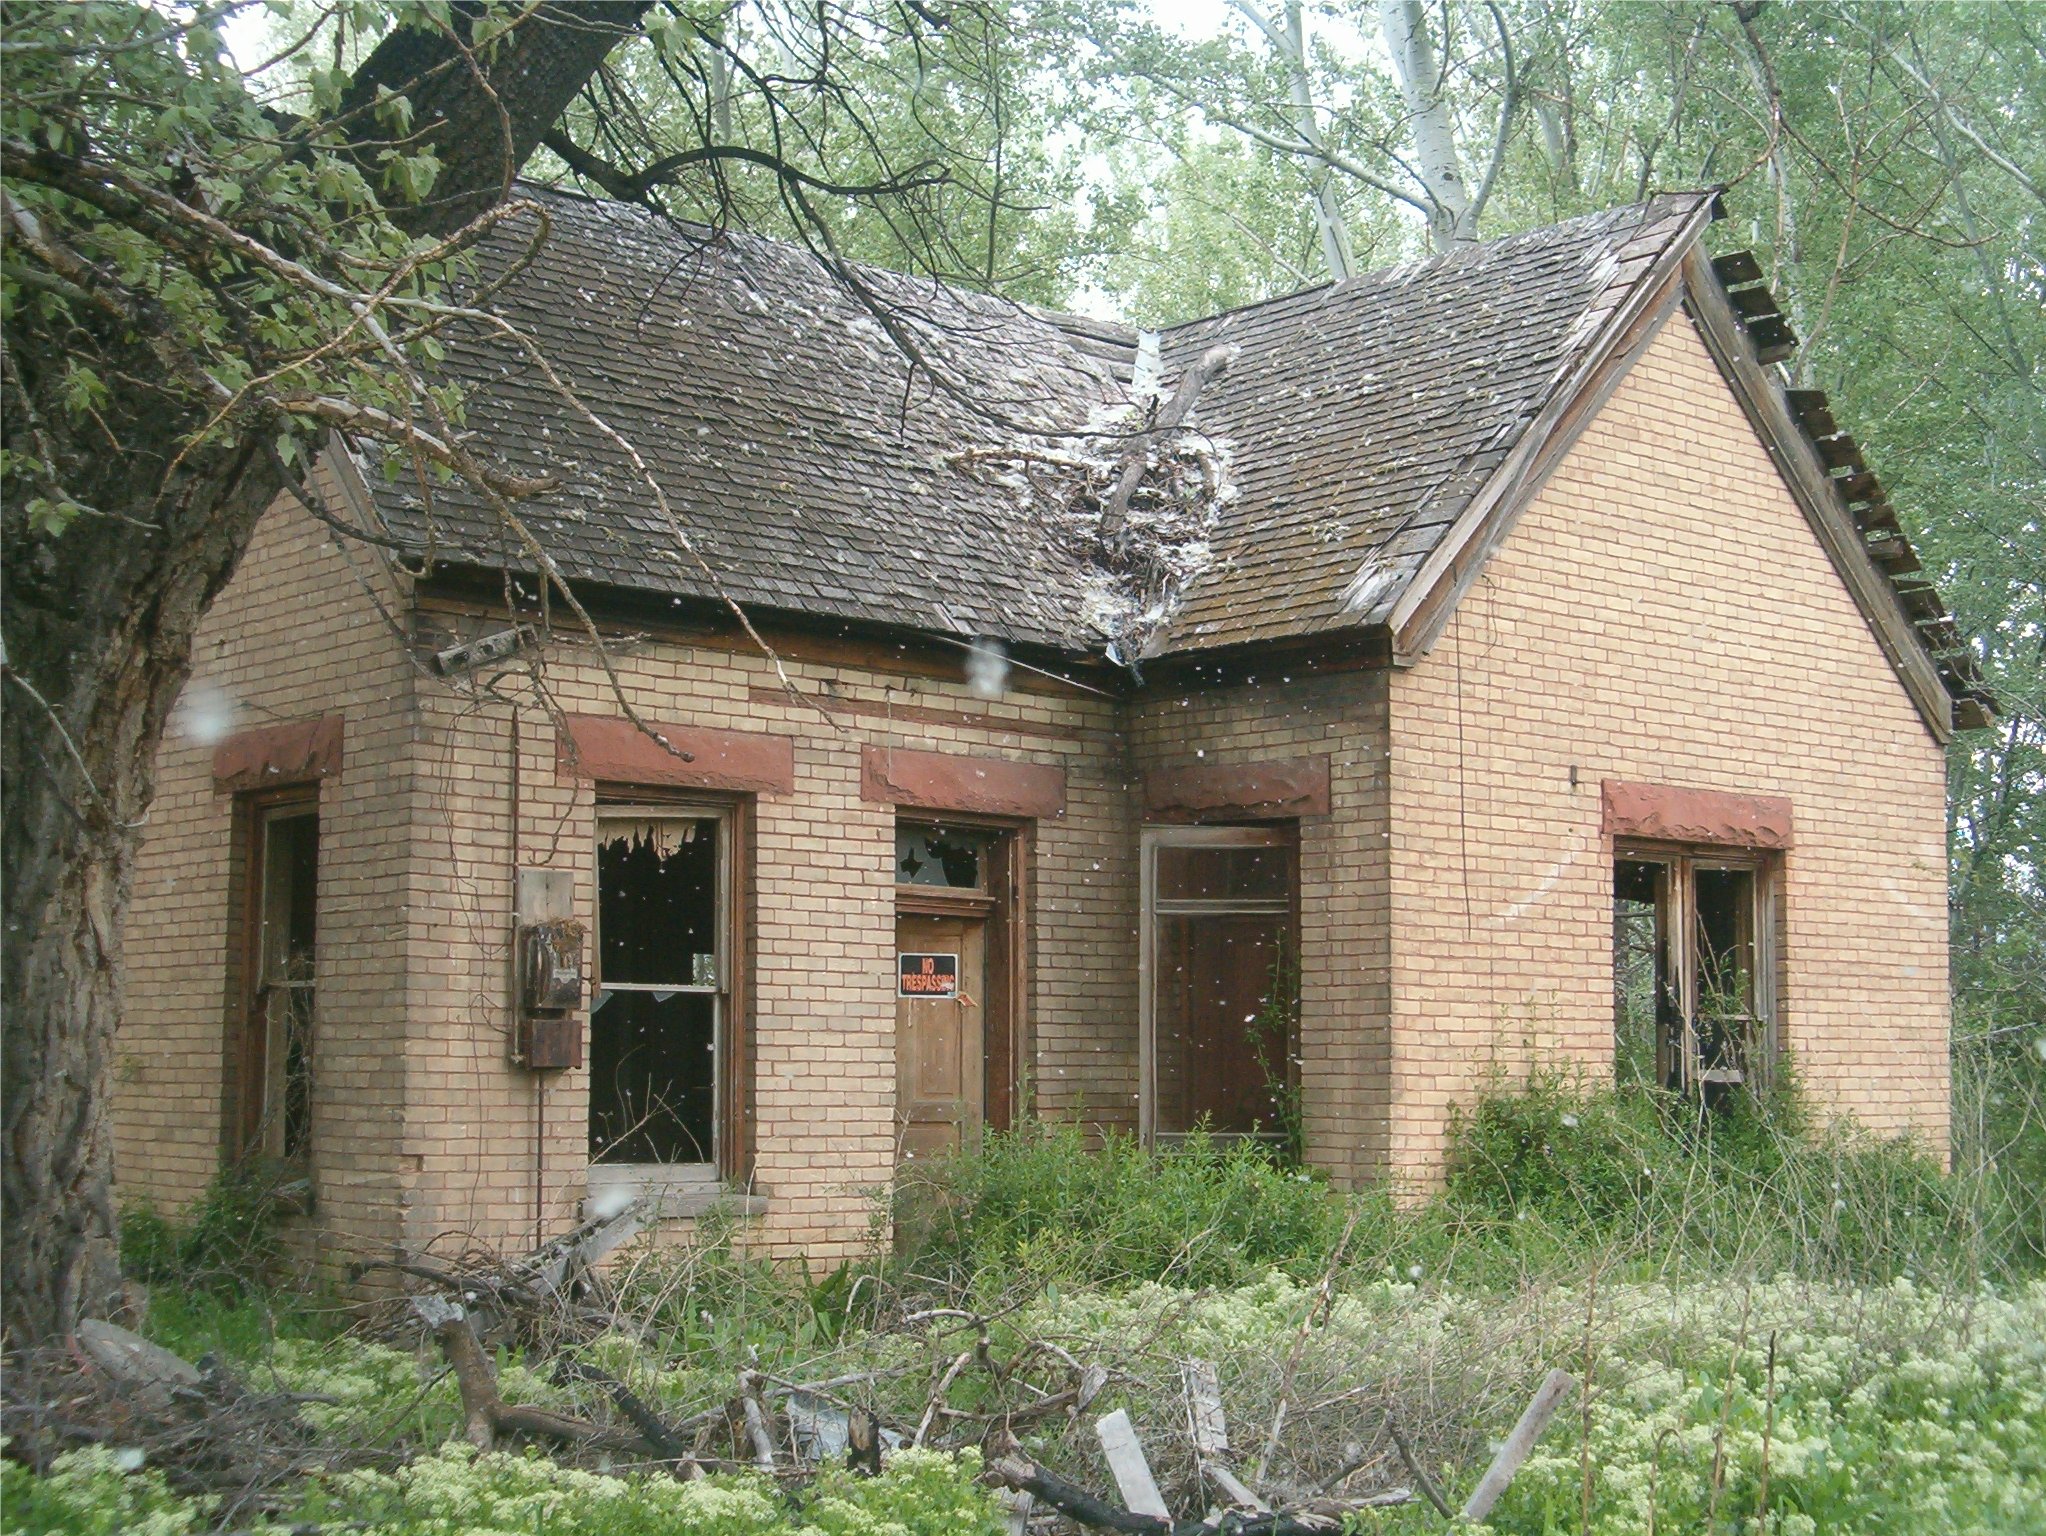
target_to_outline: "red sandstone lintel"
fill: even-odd
[[[1604,830],[1609,836],[1761,849],[1788,849],[1792,844],[1792,802],[1786,798],[1604,780],[1602,784]]]
[[[869,801],[933,810],[1050,819],[1064,815],[1066,794],[1065,771],[1056,767],[1003,759],[890,748],[869,744],[862,750],[862,797]]]
[[[651,721],[645,722],[662,740],[655,740],[627,718],[570,714],[557,737],[557,765],[562,776],[629,785],[668,786],[761,793],[789,793],[794,787],[793,741],[787,737]]]
[[[1144,808],[1147,819],[1169,821],[1226,817],[1234,819],[1270,819],[1328,815],[1331,809],[1330,760],[1326,754],[1233,765],[1211,764],[1149,771],[1143,777]]]
[[[216,747],[211,768],[216,793],[234,793],[316,781],[338,773],[343,761],[343,717],[337,713],[317,718],[251,729],[232,735]]]

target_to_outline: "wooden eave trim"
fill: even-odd
[[[1425,656],[1438,640],[1462,598],[1557,465],[1677,308],[1683,293],[1682,274],[1702,232],[1715,217],[1715,198],[1702,200],[1647,273],[1640,278],[1587,350],[1574,373],[1555,391],[1441,542],[1423,563],[1388,617],[1393,665],[1410,666]]]
[[[831,665],[850,665],[892,675],[956,682],[963,680],[966,649],[923,632],[856,620],[748,605],[747,612],[760,636],[785,659]],[[723,606],[710,599],[668,596],[577,580],[571,584],[607,641],[641,638],[717,651],[759,655],[759,647]],[[1038,646],[1015,643],[1009,652],[1020,665],[1011,669],[1008,687],[1015,692],[1062,698],[1117,698],[1125,691],[1121,674],[1098,658],[1084,658]],[[442,563],[432,576],[419,579],[413,608],[422,615],[456,614],[512,623],[504,604],[502,574],[479,567]],[[529,612],[516,617],[530,623]]]
[[[1944,746],[1953,732],[1953,700],[1923,647],[1894,587],[1873,561],[1815,447],[1794,421],[1782,389],[1759,361],[1702,250],[1692,248],[1683,261],[1684,304],[1714,360],[1759,437],[1935,740]]]

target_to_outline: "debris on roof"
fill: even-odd
[[[865,268],[851,284],[801,247],[665,221],[637,208],[526,187],[550,234],[492,301],[547,360],[572,402],[520,348],[497,333],[453,334],[445,367],[465,393],[468,423],[511,471],[560,475],[564,487],[519,512],[569,580],[685,599],[727,596],[749,607],[1108,656],[1119,662],[1381,625],[1553,398],[1588,366],[1643,283],[1672,270],[1717,207],[1713,192],[1671,194],[1179,325],[1154,335]],[[1790,392],[1789,402],[1969,725],[1989,706],[1970,656],[1861,456],[1814,391]],[[374,489],[390,529],[455,567],[531,570],[531,557],[489,505],[463,484],[416,485],[405,474]],[[1750,254],[1713,268],[1762,363],[1796,345]],[[479,252],[479,282],[503,279],[534,233],[532,215],[507,220]],[[658,483],[674,520],[660,514],[646,477]]]

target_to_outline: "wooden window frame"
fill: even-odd
[[[1751,1092],[1764,1093],[1773,1085],[1780,1048],[1782,947],[1781,902],[1784,857],[1781,851],[1615,838],[1608,869],[1624,861],[1660,866],[1658,884],[1667,894],[1659,920],[1659,939],[1669,944],[1669,963],[1682,1025],[1681,1092],[1699,1093],[1707,1082],[1698,1069],[1698,923],[1696,875],[1701,871],[1740,871],[1752,875],[1751,946],[1754,957],[1752,1006],[1760,1059],[1745,1062],[1744,1084]],[[1658,1075],[1668,1082],[1658,1041]]]
[[[1147,1146],[1180,1140],[1186,1133],[1157,1130],[1157,1062],[1155,981],[1158,916],[1163,915],[1283,915],[1297,950],[1299,932],[1300,848],[1298,822],[1275,819],[1251,825],[1221,825],[1198,823],[1164,823],[1145,826],[1140,832],[1139,1057],[1138,1128],[1140,1141]],[[1156,890],[1157,851],[1166,847],[1282,847],[1290,850],[1291,886],[1286,898],[1174,899],[1161,903]]]
[[[318,783],[303,783],[258,791],[246,791],[234,796],[230,837],[230,905],[232,912],[227,970],[228,1020],[223,1056],[222,1153],[231,1164],[259,1156],[284,1161],[281,1148],[268,1145],[271,1120],[272,1030],[264,1000],[267,966],[264,948],[264,911],[269,827],[276,821],[311,815],[317,849],[322,829]],[[312,983],[315,1034],[319,1007],[320,875],[315,875],[315,974]],[[309,1171],[314,1158],[309,1125],[307,1149],[289,1165]],[[282,1119],[276,1121],[276,1135],[283,1136]]]
[[[894,882],[896,912],[940,916],[982,916],[987,921],[989,971],[1004,979],[1001,987],[988,989],[983,1018],[983,1122],[989,1129],[1008,1130],[1025,1114],[1024,1065],[1034,1060],[1030,1005],[1030,871],[1034,868],[1035,822],[1029,819],[901,807],[894,821],[896,834],[906,827],[949,827],[994,833],[983,890],[967,890]]]
[[[635,786],[604,786],[596,803],[591,848],[590,986],[592,1001],[602,988],[601,897],[597,856],[606,822],[639,819],[712,820],[719,826],[716,987],[664,986],[660,990],[711,992],[717,995],[714,1028],[713,1161],[706,1163],[587,1163],[586,1185],[590,1196],[610,1188],[627,1187],[661,1197],[715,1196],[750,1184],[754,1168],[753,977],[755,893],[753,847],[754,806],[751,797],[724,797]],[[651,984],[621,984],[619,990],[652,990]]]

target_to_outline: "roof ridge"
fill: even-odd
[[[1647,223],[1647,211],[1659,205],[1669,205],[1681,200],[1695,201],[1719,196],[1715,188],[1688,192],[1661,192],[1636,202],[1588,212],[1508,234],[1462,244],[1445,251],[1375,267],[1339,280],[1327,280],[1193,317],[1158,328],[1166,336],[1270,306],[1280,305],[1311,295],[1351,291],[1375,279],[1382,280],[1394,274],[1416,277],[1446,268],[1459,261],[1473,259],[1476,253],[1496,254],[1501,248],[1600,221],[1622,222],[1628,213],[1644,214],[1639,223]]]

